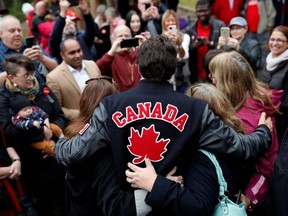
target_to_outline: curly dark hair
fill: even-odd
[[[158,35],[160,36],[153,37],[143,42],[140,47],[138,52],[137,59],[138,66],[141,73],[143,77],[152,81],[159,82],[164,82],[170,79],[175,72],[177,63],[177,52],[175,44],[171,41],[164,35]]]

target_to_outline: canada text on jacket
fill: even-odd
[[[179,116],[178,113],[179,111],[177,107],[173,105],[169,104],[163,109],[162,104],[159,102],[155,103],[154,107],[152,107],[151,102],[146,102],[144,103],[137,103],[137,110],[132,110],[134,109],[130,106],[126,107],[126,113],[123,113],[119,111],[115,112],[112,116],[112,118],[116,125],[121,128],[130,123],[134,121],[145,119],[156,119],[165,121],[172,124],[172,125],[180,131],[182,132],[189,117],[186,113],[185,113]]]

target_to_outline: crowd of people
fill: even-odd
[[[215,207],[219,202],[219,184],[214,165],[203,151],[209,151],[218,160],[228,186],[229,198],[236,202],[243,202],[248,216],[288,215],[288,207],[285,202],[288,178],[287,152],[288,148],[288,107],[287,103],[288,85],[288,8],[287,3],[272,0],[260,1],[196,0],[194,19],[185,20],[185,26],[177,11],[178,1],[150,0],[122,1],[96,1],[92,3],[85,0],[72,1],[64,0],[35,0],[23,4],[22,10],[25,15],[28,32],[25,36],[19,19],[10,13],[0,17],[0,216],[23,214],[28,216],[75,215],[212,215]]]

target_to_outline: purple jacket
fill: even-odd
[[[251,202],[251,209],[253,209],[265,201],[274,166],[274,162],[276,159],[279,145],[277,137],[277,133],[275,123],[275,114],[271,108],[255,100],[248,96],[246,100],[243,103],[241,108],[237,111],[237,115],[242,119],[247,134],[251,133],[257,128],[259,119],[262,112],[266,112],[267,116],[272,117],[273,126],[272,139],[272,143],[270,147],[264,156],[261,157],[254,163],[256,171],[250,177],[249,182],[245,189],[244,194],[250,198]],[[280,98],[282,97],[283,91],[281,90],[271,90],[271,100],[275,107],[279,108],[280,104]]]

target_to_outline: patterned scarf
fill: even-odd
[[[29,100],[34,100],[36,96],[39,91],[39,84],[36,78],[34,80],[34,84],[32,88],[27,90],[27,89],[20,88],[17,84],[17,86],[14,86],[12,82],[7,78],[6,77],[5,87],[12,93],[18,93],[27,96]]]

